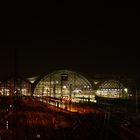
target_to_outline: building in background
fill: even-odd
[[[13,77],[11,78],[10,78],[0,83],[0,95],[3,96],[12,96],[16,95],[23,96],[30,96],[32,92],[31,89],[31,83],[28,81],[22,78],[18,77],[17,78]]]
[[[59,70],[54,72],[53,72],[43,77],[37,84],[34,90],[34,96],[39,96],[37,97],[44,96],[58,98],[59,98],[70,101],[74,102],[85,101],[94,101],[95,97],[93,86],[92,84],[87,78],[80,74],[69,70]]]

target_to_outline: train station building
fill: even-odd
[[[65,70],[57,70],[51,73],[47,74],[43,76],[38,76],[31,78],[24,79],[24,78],[19,77],[15,78],[15,77],[8,78],[8,79],[1,82],[0,83],[0,96],[11,96],[17,93],[18,93],[22,96],[46,97],[62,99],[69,101],[76,102],[96,102],[95,96],[100,97],[106,98],[121,99],[127,99],[131,98],[131,95],[133,98],[133,93],[131,92],[131,88],[126,83],[114,78],[102,78],[103,76],[99,78],[90,78],[85,75],[79,73],[74,71],[63,69]]]

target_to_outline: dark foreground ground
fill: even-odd
[[[70,112],[41,102],[36,99],[29,97],[25,98],[21,98],[11,99],[9,98],[0,100],[1,105],[0,114],[0,140],[55,140],[59,140],[57,139],[64,140],[84,140],[91,139],[104,140],[108,139],[112,140],[127,139],[140,139],[139,130],[131,125],[127,122],[122,123],[123,114],[120,114],[120,116],[106,114],[97,107],[96,106],[92,107],[97,111],[86,113]]]

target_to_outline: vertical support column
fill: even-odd
[[[55,92],[56,85],[55,82],[53,86],[53,90],[54,98],[56,93]]]
[[[70,97],[70,102],[71,104],[71,100],[72,90],[72,84],[70,84],[70,92],[69,99]]]
[[[61,78],[61,97],[63,97],[63,80]]]
[[[18,71],[18,48],[16,46],[15,48],[14,61],[14,93],[16,89],[17,82],[16,79],[17,81]]]
[[[51,98],[51,79],[52,79],[50,75],[50,95],[49,95]]]

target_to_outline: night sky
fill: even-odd
[[[10,76],[14,74],[14,52],[15,48],[18,48],[18,72],[20,76],[27,77],[31,77],[46,73],[48,73],[58,69],[68,69],[87,74],[87,75],[92,77],[96,74],[125,74],[140,75],[140,58],[138,46],[136,46],[136,36],[137,32],[136,17],[136,8],[115,8],[113,9],[104,10],[99,14],[93,15],[88,17],[83,15],[79,16],[71,17],[62,15],[38,16],[9,16],[1,17],[0,46],[0,80]]]

